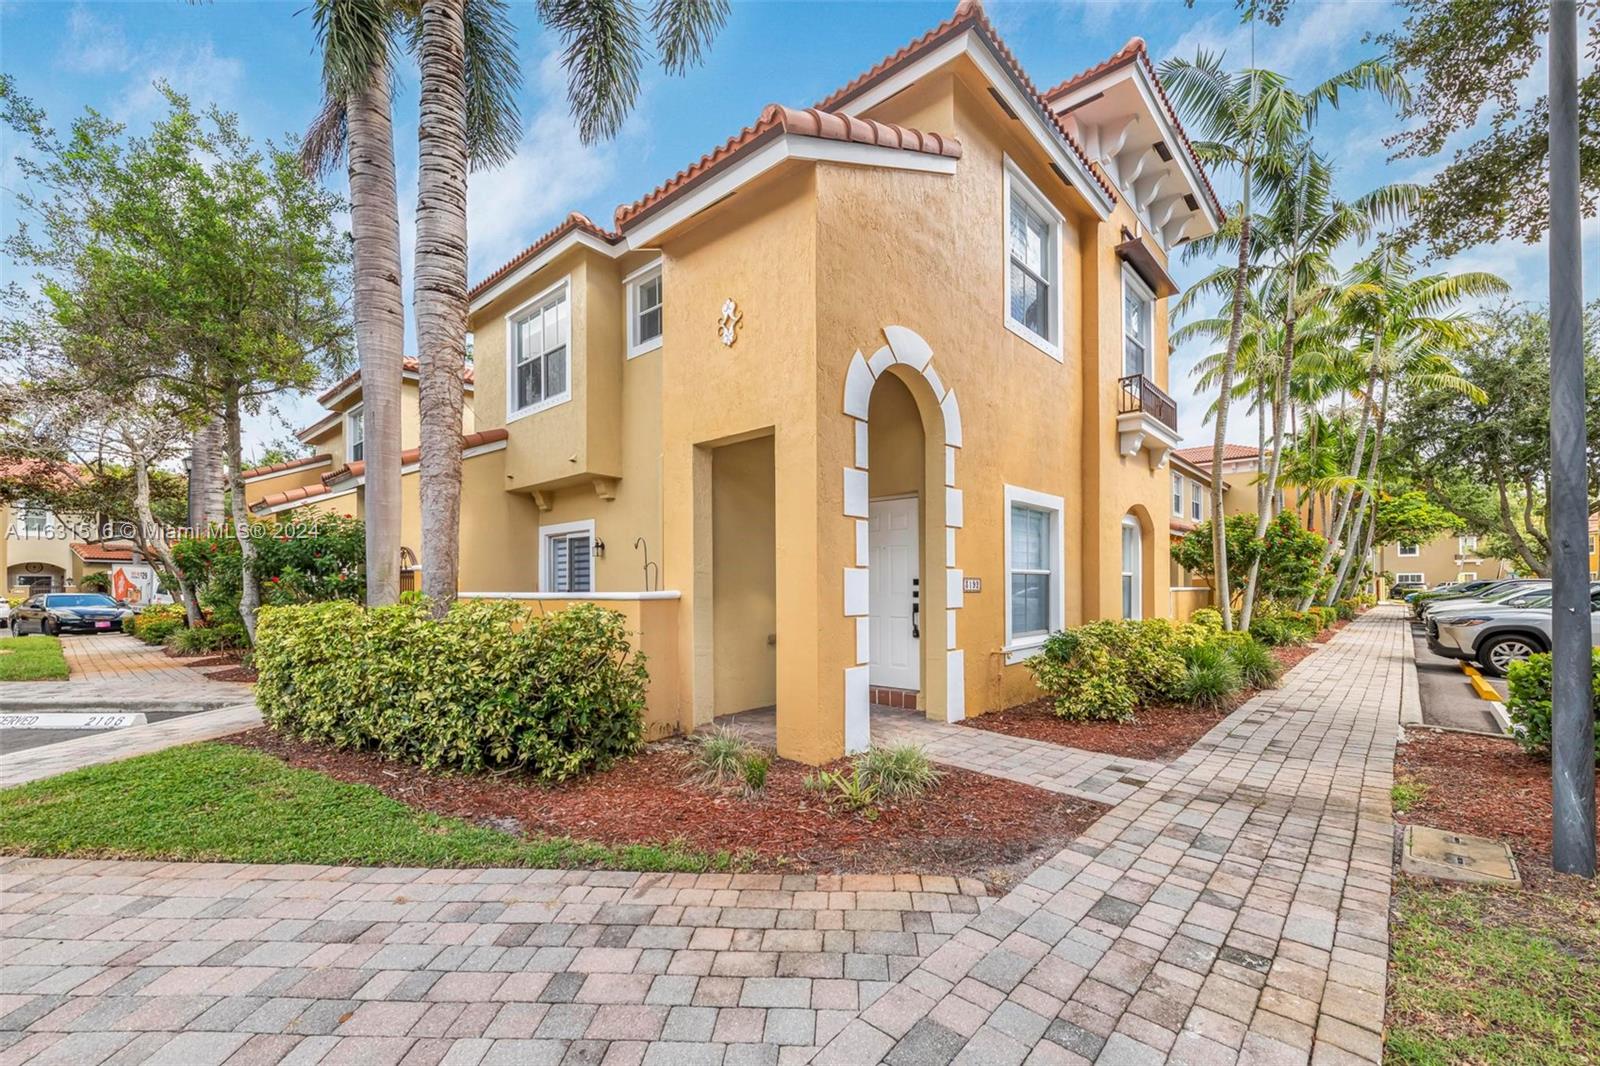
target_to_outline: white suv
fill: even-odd
[[[1430,622],[1437,625],[1437,634],[1430,632],[1429,647],[1442,656],[1474,661],[1486,672],[1496,676],[1504,676],[1511,663],[1551,649],[1552,610],[1550,606],[1513,607],[1503,604],[1486,604],[1479,608],[1435,616]],[[1590,585],[1591,600],[1590,623],[1593,644],[1600,647],[1600,581]]]

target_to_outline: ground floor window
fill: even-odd
[[[1129,514],[1123,518],[1121,535],[1122,557],[1121,590],[1122,600],[1122,617],[1126,619],[1138,619],[1142,617],[1142,536],[1137,518]]]
[[[1036,646],[1063,624],[1062,498],[1006,485],[1006,641],[1008,648]]]
[[[1422,573],[1411,573],[1404,572],[1396,574],[1395,584],[1425,584],[1425,578]]]
[[[592,591],[592,567],[594,536],[594,525],[591,520],[554,526],[547,526],[542,529],[541,591],[561,593],[587,593]]]

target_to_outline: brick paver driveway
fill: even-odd
[[[1392,838],[1389,798],[1396,727],[1408,663],[1401,617],[1382,609],[1364,617],[1290,674],[1284,687],[1251,700],[1108,812],[1081,838],[997,901],[949,879],[678,876],[582,872],[366,870],[9,860],[0,869],[0,1062],[345,1063],[889,1063],[904,1066],[951,1063],[1376,1062],[1380,1057]]]

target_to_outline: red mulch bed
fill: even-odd
[[[1428,786],[1424,796],[1403,813],[1397,813],[1396,820],[1505,841],[1513,850],[1530,888],[1555,876],[1550,867],[1552,809],[1551,768],[1547,759],[1526,754],[1510,739],[1407,727],[1407,741],[1396,749],[1396,777],[1412,778]]]
[[[225,682],[240,682],[255,683],[258,679],[257,673],[254,669],[242,666],[236,666],[229,669],[213,671],[205,675],[209,680]]]
[[[1245,690],[1219,708],[1199,708],[1177,705],[1160,705],[1141,708],[1132,722],[1120,723],[1107,721],[1077,722],[1056,717],[1048,698],[967,719],[961,724],[975,728],[1129,758],[1168,761],[1182,754],[1232,711],[1256,694],[1256,690]],[[1287,671],[1316,649],[1312,646],[1269,649]]]
[[[242,665],[242,651],[229,651],[210,653],[201,652],[180,654],[170,646],[164,649],[167,656],[180,660],[184,666],[209,671],[203,676],[212,681],[255,683],[258,679],[257,672],[253,669]],[[218,671],[216,667],[228,667]]]
[[[686,741],[665,741],[609,770],[555,787],[521,776],[434,774],[368,754],[304,743],[263,728],[226,738],[228,742],[262,751],[298,767],[316,770],[342,781],[366,784],[413,807],[525,834],[562,835],[609,844],[682,842],[703,852],[748,852],[757,868],[793,872],[916,872],[974,876],[996,885],[1013,882],[1063,847],[1105,811],[1101,805],[966,771],[946,768],[940,785],[920,799],[882,810],[874,821],[835,807],[801,785],[811,768],[784,760],[773,761],[764,793],[754,798],[708,790],[686,781],[691,748]]]

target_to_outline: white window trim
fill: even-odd
[[[1065,362],[1061,340],[1065,318],[1063,273],[1065,224],[1064,217],[1041,191],[1028,178],[1007,154],[1003,161],[1003,210],[1001,234],[1003,319],[1006,328],[1057,361]],[[1009,244],[1011,225],[1011,203],[1014,190],[1018,192],[1050,223],[1053,276],[1049,280],[1052,289],[1051,298],[1047,303],[1047,313],[1050,318],[1050,331],[1056,338],[1042,337],[1026,326],[1012,318],[1010,308],[1010,275],[1012,270]]]
[[[570,535],[576,533],[587,533],[590,539],[591,551],[595,542],[595,520],[589,519],[571,522],[543,525],[539,526],[539,559],[538,591],[542,593],[553,592],[549,587],[549,567],[550,557],[549,542],[553,537]],[[581,599],[588,595],[587,593],[571,593],[572,598]],[[591,591],[594,584],[594,573],[591,560]]]
[[[1175,483],[1175,501],[1172,511],[1173,516],[1180,518],[1187,518],[1185,502],[1185,487],[1189,480],[1179,473],[1174,472],[1171,477]]]
[[[573,294],[572,275],[569,274],[511,310],[504,317],[505,408],[507,424],[569,402],[572,397],[575,361],[574,356]],[[565,391],[558,396],[545,398],[537,403],[521,409],[514,409],[516,393],[516,360],[512,348],[514,321],[529,309],[547,300],[563,288],[567,291],[569,332],[566,348],[568,362]]]
[[[632,359],[658,349],[662,346],[664,338],[664,283],[663,288],[663,331],[655,337],[637,345],[634,340],[637,323],[637,293],[641,284],[654,276],[661,277],[663,260],[658,258],[627,275],[623,280],[626,293],[626,307],[625,336],[627,340],[627,358]]]
[[[1467,572],[1464,572],[1459,575],[1458,580],[1463,583],[1477,580],[1478,574],[1474,571]]]
[[[14,524],[19,534],[18,539],[30,539],[35,538],[52,539],[57,527],[57,520],[53,511],[40,505],[36,500],[20,500],[16,503]],[[38,530],[28,530],[27,525],[29,515],[36,511],[42,512],[43,520]]]
[[[354,450],[356,442],[351,429],[353,423],[361,428],[363,454],[360,459],[364,462],[364,404],[358,403],[345,412],[343,425],[346,459],[347,463],[358,461],[354,454]]]
[[[1203,521],[1205,513],[1205,496],[1201,483],[1196,479],[1188,479],[1190,490],[1190,518],[1194,521]]]
[[[1408,558],[1415,558],[1420,556],[1420,545],[1411,545],[1408,552],[1407,546],[1400,543],[1397,547],[1397,557]]]
[[[1418,572],[1396,572],[1395,577],[1394,584],[1421,583],[1425,584],[1425,574]]]
[[[1156,297],[1153,292],[1131,267],[1124,264],[1122,269],[1123,289],[1121,296],[1122,302],[1118,309],[1119,335],[1118,359],[1121,370],[1126,371],[1126,312],[1127,288],[1132,287],[1144,298],[1147,308],[1147,342],[1144,355],[1144,365],[1141,369],[1141,375],[1154,381],[1155,314],[1154,310]],[[1118,378],[1128,375],[1119,372]]]
[[[1143,531],[1138,520],[1134,515],[1129,514],[1124,516],[1119,525],[1119,602],[1121,591],[1120,585],[1122,576],[1130,573],[1133,578],[1133,591],[1132,608],[1134,612],[1126,620],[1143,620],[1143,588],[1145,579],[1143,553]],[[1124,529],[1133,528],[1136,535],[1136,550],[1135,567],[1131,572],[1121,569]]]
[[[1007,484],[1004,488],[1004,578],[1003,582],[1005,641],[1002,651],[1007,665],[1021,662],[1039,653],[1049,634],[1064,628],[1064,537],[1065,507],[1063,498]],[[1019,639],[1014,637],[1011,598],[1012,546],[1012,508],[1015,503],[1052,513],[1048,554],[1052,565],[1047,633],[1029,635]]]

